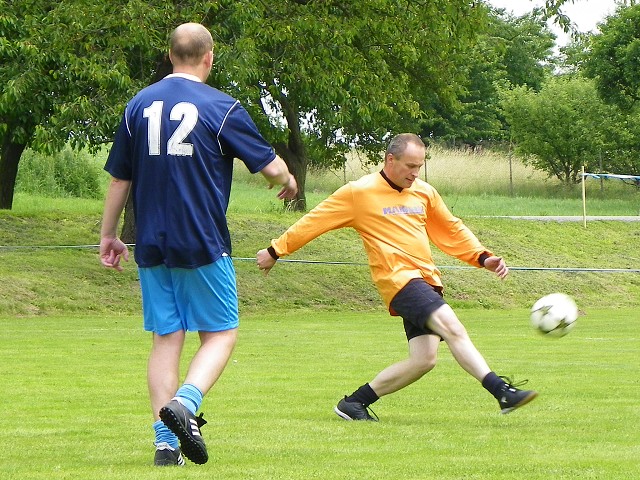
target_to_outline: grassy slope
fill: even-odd
[[[368,268],[364,265],[316,265],[293,263],[280,263],[267,278],[258,272],[252,259],[258,249],[263,247],[297,218],[298,214],[277,212],[277,205],[266,202],[266,211],[253,211],[245,207],[230,207],[229,221],[233,239],[242,312],[246,313],[298,308],[360,311],[381,309],[381,302],[369,278]],[[131,261],[122,275],[99,267],[96,248],[42,248],[4,249],[0,250],[0,315],[27,315],[89,313],[138,314],[140,306],[135,264]],[[529,267],[638,268],[640,264],[640,223],[590,222],[586,229],[579,223],[538,222],[470,217],[464,219],[487,247],[504,256],[512,266]],[[558,273],[514,270],[505,281],[499,281],[486,271],[458,269],[463,265],[435,250],[436,262],[443,267],[447,299],[456,307],[524,308],[530,306],[537,297],[553,291],[564,291],[574,296],[581,307],[598,306],[623,307],[636,305],[640,294],[640,274],[584,273]],[[101,202],[46,200],[40,207],[35,199],[22,199],[33,207],[0,212],[0,246],[25,245],[84,245],[98,243]],[[300,259],[365,263],[366,259],[359,239],[353,230],[344,230],[330,233],[316,240],[290,258]]]

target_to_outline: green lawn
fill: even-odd
[[[226,372],[204,401],[203,410],[210,423],[203,428],[210,452],[209,464],[160,470],[152,466],[153,439],[144,372],[151,338],[141,330],[139,316],[90,316],[0,317],[0,375],[4,393],[0,429],[3,457],[0,467],[1,479],[285,479],[514,479],[631,479],[640,477],[640,363],[640,331],[636,308],[607,310],[586,309],[573,333],[561,339],[544,338],[530,328],[526,309],[495,311],[468,308],[459,312],[476,344],[497,373],[525,380],[541,394],[532,404],[506,416],[500,415],[496,401],[457,366],[443,344],[437,369],[417,383],[373,405],[381,423],[344,422],[331,411],[337,400],[368,380],[384,366],[405,356],[406,342],[399,321],[383,313],[345,314],[304,311],[243,317],[239,342]],[[190,336],[185,352],[187,359],[195,347],[196,336]]]
[[[255,269],[254,254],[301,215],[285,211],[261,180],[259,185],[235,183],[229,211],[242,321],[239,344],[225,373],[202,406],[209,423],[203,430],[210,449],[210,463],[162,470],[152,467],[153,439],[145,376],[150,337],[141,329],[139,284],[134,260],[120,274],[100,267],[94,245],[98,240],[102,201],[17,195],[14,211],[0,211],[0,379],[4,401],[0,418],[0,480],[61,479],[386,479],[640,479],[640,325],[637,310],[640,288],[639,264],[640,224],[597,221],[584,228],[579,223],[535,222],[489,218],[482,215],[580,214],[580,198],[472,196],[454,188],[445,194],[452,211],[462,217],[484,244],[516,267],[628,269],[627,273],[558,272],[514,270],[504,282],[481,270],[459,270],[460,263],[434,250],[436,263],[443,268],[446,296],[493,368],[500,374],[528,380],[541,395],[534,403],[510,415],[501,416],[495,400],[457,366],[443,344],[438,368],[416,384],[373,405],[381,420],[380,424],[341,421],[331,410],[338,400],[372,378],[380,369],[406,355],[406,341],[399,321],[388,316],[371,282],[360,238],[351,230],[334,231],[312,242],[290,258],[296,260],[351,262],[358,265],[282,263],[266,278]],[[559,340],[541,337],[528,326],[528,308],[539,296],[558,290],[574,296],[582,313],[575,331]],[[637,215],[637,192],[618,195],[590,196],[589,214]],[[309,185],[309,207],[329,193]],[[197,346],[192,335],[184,352],[187,360]]]

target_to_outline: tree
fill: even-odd
[[[617,151],[619,139],[626,134],[623,128],[624,122],[620,113],[615,107],[604,104],[598,96],[593,82],[578,76],[558,76],[548,80],[539,93],[527,87],[518,87],[502,92],[504,114],[510,126],[512,138],[516,144],[516,153],[523,156],[526,162],[567,184],[579,181],[582,166],[599,169],[600,155]]]
[[[253,113],[262,131],[289,165],[302,188],[296,207],[305,208],[304,188],[307,165],[311,162],[329,164],[339,162],[343,153],[356,146],[370,153],[379,153],[388,134],[403,130],[418,131],[417,119],[433,113],[433,103],[421,101],[427,97],[445,104],[455,99],[459,77],[457,58],[486,20],[486,7],[467,0],[435,0],[414,2],[395,0],[331,1],[285,0],[276,3],[257,0],[186,2],[166,0],[115,2],[92,0],[68,0],[62,3],[45,0],[4,0],[0,7],[0,208],[10,208],[20,154],[28,145],[38,150],[53,151],[69,141],[78,146],[94,146],[111,140],[125,103],[133,93],[150,82],[166,51],[167,32],[183,21],[197,19],[212,30],[216,43],[217,64],[211,83],[241,99]],[[546,0],[549,8],[560,5],[566,0]]]
[[[619,7],[615,14],[599,25],[600,34],[591,35],[589,45],[590,49],[588,57],[583,63],[583,69],[586,76],[594,79],[597,90],[605,101],[616,104],[625,111],[632,111],[640,99],[640,27],[640,5],[633,5],[629,7]]]
[[[40,0],[17,0],[4,3],[0,21],[0,120],[2,140],[0,208],[10,208],[20,154],[26,146],[53,151],[70,140],[75,146],[97,145],[110,140],[126,100],[153,77],[154,68],[166,50],[166,33],[183,20],[197,17],[212,30],[216,41],[217,65],[211,82],[241,99],[253,113],[262,130],[288,164],[302,189],[296,207],[305,208],[304,187],[309,150],[322,157],[313,161],[330,163],[355,145],[377,153],[390,131],[415,130],[415,121],[422,113],[412,93],[417,85],[443,97],[449,96],[456,69],[448,56],[471,36],[483,12],[465,0],[422,2],[380,0],[315,2],[289,0],[269,3],[257,0],[206,2],[196,7],[174,1],[128,2],[115,8],[111,2],[73,0],[56,3]]]
[[[486,28],[478,32],[477,38],[466,50],[465,54],[460,57],[459,71],[465,74],[455,103],[437,106],[438,115],[424,120],[424,130],[426,135],[454,144],[460,143],[474,145],[484,141],[493,141],[503,139],[506,133],[500,108],[499,91],[506,85],[527,86],[539,91],[544,80],[551,74],[554,36],[539,14],[529,14],[521,17],[505,16],[503,10],[491,10]]]
[[[111,140],[126,101],[133,92],[148,83],[158,61],[164,53],[169,25],[175,23],[176,9],[153,8],[146,2],[128,2],[115,8],[113,3],[94,0],[71,0],[63,2],[53,2],[42,0],[14,0],[1,3],[0,18],[0,140],[2,147],[0,154],[0,208],[11,208],[16,175],[21,154],[27,146],[44,153],[58,151],[65,145],[96,147]],[[155,2],[169,5],[173,2]]]
[[[425,2],[370,0],[357,2],[336,0],[328,2],[283,0],[279,2],[247,1],[227,2],[217,11],[212,29],[221,43],[218,47],[218,84],[231,86],[230,92],[248,106],[263,132],[286,162],[298,182],[300,192],[293,206],[298,209],[306,209],[305,188],[306,171],[310,162],[329,164],[343,161],[343,154],[355,146],[377,157],[390,132],[417,131],[417,120],[427,113],[420,105],[418,92],[445,99],[454,96],[458,75],[453,57],[481,25],[486,11],[471,2],[459,0],[440,0]],[[310,159],[311,151],[318,157]]]
[[[612,172],[638,175],[640,171],[640,112],[639,108],[640,92],[640,22],[640,6],[633,2],[625,2],[620,4],[616,12],[599,25],[600,33],[583,38],[575,47],[575,62],[579,71],[593,80],[599,95],[606,102],[622,110],[619,129],[615,146],[610,149],[608,154],[612,160]]]

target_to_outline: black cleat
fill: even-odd
[[[154,461],[154,466],[185,466],[185,461],[183,457],[179,448],[175,449],[165,442],[161,442],[156,445],[156,449]]]
[[[200,427],[207,423],[202,417],[202,413],[198,418],[194,415],[183,405],[179,401],[174,399],[161,409],[159,413],[161,419],[165,424],[179,439],[181,451],[188,459],[197,464],[205,464],[208,460],[208,455],[205,443],[200,432]]]
[[[499,395],[498,400],[502,415],[503,414],[507,414],[516,409],[528,403],[537,397],[538,393],[535,391],[525,390],[521,390],[512,385],[512,382],[509,378],[501,377],[506,383]],[[528,382],[526,380],[516,385],[520,386]]]
[[[359,402],[348,402],[345,396],[334,408],[335,413],[342,418],[346,420],[378,421],[378,417],[370,408]],[[369,411],[375,415],[375,418],[370,415]]]

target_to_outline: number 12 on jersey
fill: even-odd
[[[168,120],[180,122],[175,129],[167,142],[167,155],[182,156],[193,156],[193,144],[184,141],[195,127],[198,121],[198,109],[194,104],[186,102],[179,102],[171,109]],[[163,115],[164,102],[160,101],[154,101],[151,105],[143,110],[143,114],[144,118],[148,119],[148,147],[149,155],[153,156],[157,156],[161,155],[161,130]]]

